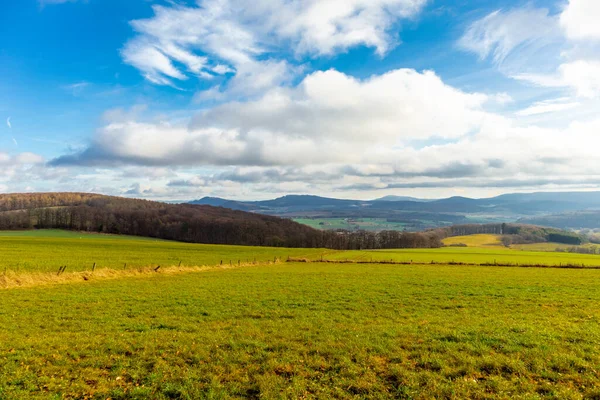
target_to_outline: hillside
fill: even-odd
[[[184,204],[168,204],[157,202],[92,194],[74,193],[43,193],[39,194],[16,194],[0,195],[0,229],[5,230],[28,229],[47,229],[52,228],[150,237],[198,243],[255,245],[263,246],[314,247],[313,243],[322,236],[317,231],[289,220],[274,217],[215,207]]]
[[[396,232],[376,234],[327,231],[320,231],[288,219],[205,205],[173,204],[93,194],[73,193],[41,193],[37,194],[14,194],[0,195],[0,230],[41,229],[62,229],[149,237],[195,243],[263,246],[346,249],[405,248],[420,248],[441,247],[441,241],[435,235],[428,233],[404,233]]]
[[[520,222],[548,226],[564,229],[600,229],[600,211],[594,210],[589,211],[570,212],[546,215],[537,217],[523,218]]]

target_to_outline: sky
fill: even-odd
[[[22,0],[0,2],[0,193],[63,191],[89,192],[161,200],[187,200],[210,196],[238,199],[266,199],[289,194],[310,194],[342,198],[370,199],[390,195],[436,198],[453,196],[488,197],[509,192],[600,190],[600,1],[594,0],[151,0]]]

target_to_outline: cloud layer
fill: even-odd
[[[592,172],[597,159],[596,149],[600,144],[594,133],[600,129],[600,120],[577,121],[564,128],[541,128],[489,111],[487,106],[498,96],[461,91],[446,84],[433,72],[401,69],[359,80],[334,70],[311,73],[296,88],[274,88],[256,100],[243,102],[232,101],[201,112],[185,123],[174,124],[166,121],[145,121],[138,116],[114,112],[105,126],[100,129],[89,147],[80,153],[61,157],[52,161],[53,166],[103,166],[126,165],[175,167],[190,171],[193,167],[218,168],[201,174],[184,172],[169,180],[166,186],[170,190],[250,185],[259,190],[293,190],[306,191],[326,188],[340,190],[367,190],[469,186],[518,187],[536,184],[579,182],[583,184],[597,178]],[[542,102],[520,112],[521,117],[576,107],[563,99],[555,102]]]
[[[401,69],[361,81],[334,70],[314,73],[308,76],[295,88],[274,88],[257,100],[245,102],[230,102],[202,112],[195,116],[188,125],[174,125],[167,122],[157,123],[140,122],[132,119],[112,121],[99,130],[92,145],[81,153],[53,160],[55,165],[101,165],[113,163],[151,165],[236,165],[240,166],[273,165],[299,165],[358,161],[366,157],[359,152],[367,146],[377,152],[386,152],[395,147],[401,148],[412,140],[453,139],[462,137],[476,130],[488,116],[483,110],[483,105],[489,100],[487,95],[464,93],[445,84],[432,72],[419,73],[413,70]],[[326,154],[321,153],[327,148],[332,150]]]
[[[596,174],[600,102],[600,55],[599,6],[595,0],[572,0],[560,3],[561,8],[536,8],[532,3],[519,7],[490,10],[478,20],[463,21],[464,32],[449,48],[504,84],[471,84],[460,68],[443,70],[402,68],[402,58],[378,66],[376,75],[357,77],[329,60],[362,47],[376,61],[383,61],[402,42],[401,27],[408,21],[418,19],[426,9],[427,0],[231,0],[199,0],[192,6],[170,1],[168,6],[153,5],[153,17],[131,21],[133,37],[123,41],[119,56],[149,82],[140,101],[150,106],[109,110],[93,136],[78,151],[66,153],[48,162],[33,154],[8,155],[0,152],[0,189],[15,185],[19,175],[36,182],[59,182],[62,188],[81,188],[131,196],[185,198],[206,194],[243,197],[245,193],[272,193],[307,192],[319,194],[369,192],[398,189],[587,187],[599,184],[600,174]],[[61,88],[79,96],[92,92],[95,84],[79,81]],[[154,92],[177,98],[173,103],[151,101]]]

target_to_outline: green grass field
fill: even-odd
[[[167,267],[181,264],[185,266],[213,266],[221,263],[225,264],[241,262],[268,261],[276,258],[284,260],[288,257],[303,258],[317,260],[321,258],[333,260],[376,261],[389,261],[423,263],[447,263],[460,261],[467,263],[499,263],[560,265],[572,264],[594,266],[600,266],[600,256],[579,254],[518,251],[501,247],[474,247],[460,248],[381,250],[365,251],[339,251],[323,249],[296,249],[192,244],[133,237],[76,233],[59,231],[27,231],[23,232],[0,232],[0,274],[6,270],[18,273],[35,272],[56,272],[60,266],[67,266],[68,272],[89,271],[95,262],[98,269],[105,268],[122,269],[126,263],[129,268],[137,267],[158,266]]]
[[[484,267],[435,265],[281,263],[205,270],[201,272],[156,273],[0,290],[0,399],[200,399],[259,398],[478,399],[600,399],[600,270]],[[107,267],[122,268],[122,262],[148,264],[156,260],[174,264],[181,258],[189,265],[215,265],[223,259],[256,258],[269,261],[273,255],[338,259],[409,258],[470,261],[492,257],[511,257],[515,260],[559,263],[576,258],[588,263],[599,257],[485,248],[447,248],[431,250],[358,251],[346,252],[195,245],[133,238],[71,234],[54,231],[0,235],[1,265],[9,267],[18,262],[21,273],[46,271],[54,277],[54,266],[66,261],[84,268],[97,258]]]
[[[296,249],[292,250],[276,248],[190,244],[168,241],[112,235],[84,234],[52,230],[46,231],[0,232],[0,274],[5,270],[20,272],[54,272],[61,266],[67,266],[69,272],[90,270],[95,262],[98,268],[113,268],[122,269],[126,263],[130,267],[161,266],[165,267],[182,264],[187,266],[218,265],[222,260],[225,264],[252,261],[267,261],[276,258],[285,258],[289,255],[300,257],[316,257],[324,251],[317,249]]]
[[[498,246],[502,246],[499,235],[485,234],[478,234],[474,235],[462,236],[449,237],[443,240],[444,245],[449,246],[460,244],[468,245],[466,246],[471,247],[481,247]]]
[[[338,229],[349,230],[363,230],[370,231],[393,230],[404,230],[407,224],[398,222],[390,222],[383,218],[294,218],[293,221],[321,230],[334,230]]]
[[[0,399],[90,398],[94,399],[241,398],[391,398],[412,399],[449,398],[498,399],[515,398],[594,399],[600,397],[600,309],[600,271],[421,266],[283,264],[167,276],[157,276],[0,291]]]

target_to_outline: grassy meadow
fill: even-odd
[[[392,230],[404,230],[408,224],[399,222],[391,222],[384,218],[293,218],[294,221],[311,227],[316,229],[325,230],[335,230],[339,229],[348,230],[364,230],[369,231]]]
[[[499,235],[485,234],[478,234],[474,235],[462,236],[449,237],[443,240],[443,244],[447,246],[459,245],[463,244],[469,247],[481,247],[498,246],[502,246]]]
[[[234,263],[263,262],[292,255],[296,257],[317,257],[324,251],[317,249],[289,249],[258,247],[209,245],[192,244],[144,238],[113,235],[90,234],[50,230],[44,231],[0,232],[0,274],[5,270],[21,273],[34,272],[56,272],[60,266],[67,266],[67,271],[71,272],[91,270],[95,262],[98,269],[106,268],[123,269],[126,263],[129,268],[152,266],[166,267],[179,265],[194,266],[225,264]]]
[[[600,395],[600,318],[599,301],[600,271],[462,267],[311,264],[281,264],[165,276],[152,276],[0,291],[0,399],[89,398],[94,399],[243,398],[415,398],[496,399],[515,398],[595,399]]]
[[[0,399],[181,399],[278,398],[453,399],[600,399],[600,270],[416,265],[291,263],[260,264],[230,268],[215,267],[196,272],[165,273],[169,268],[147,274],[0,290]],[[55,232],[37,232],[0,236],[0,262],[7,268],[19,261],[21,270],[29,269],[54,275],[54,267],[65,262],[85,268],[94,259],[103,260],[104,268],[122,268],[122,262],[141,265],[184,261],[190,265],[214,265],[224,259],[253,258],[268,262],[275,254],[309,258],[366,259],[370,257],[432,259],[525,256],[517,260],[580,255],[518,251],[501,248],[448,248],[418,251],[338,252],[194,245],[134,238],[84,236]],[[583,261],[591,263],[597,256],[585,256]]]
[[[296,249],[192,244],[136,237],[80,233],[50,230],[44,231],[0,232],[0,275],[5,272],[19,274],[56,272],[61,266],[66,266],[68,272],[90,271],[95,262],[97,269],[107,268],[121,270],[125,268],[150,267],[191,266],[213,266],[223,264],[247,263],[272,261],[276,259],[285,260],[289,257],[316,260],[386,261],[424,263],[446,263],[459,262],[479,264],[486,263],[541,264],[556,266],[571,264],[591,266],[600,266],[600,256],[594,255],[563,253],[550,253],[546,251],[518,251],[495,245],[480,245],[491,241],[490,235],[478,235],[474,238],[462,237],[457,239],[460,243],[467,241],[473,246],[479,243],[478,247],[446,247],[438,249],[411,249],[342,251],[323,249]]]

